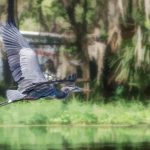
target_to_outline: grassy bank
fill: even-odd
[[[88,102],[81,102],[75,99],[72,99],[67,102],[56,100],[48,100],[40,99],[42,100],[26,102],[19,102],[7,105],[7,106],[0,107],[0,124],[3,125],[57,125],[61,124],[84,125],[136,125],[143,124],[150,125],[150,103],[149,103],[145,105],[142,103],[138,101],[125,102],[124,100],[120,100],[111,102],[104,104],[103,102],[95,103],[92,104]]]

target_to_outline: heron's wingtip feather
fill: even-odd
[[[21,93],[17,90],[7,90],[6,94],[8,101],[9,102],[13,102],[13,101],[22,99],[26,96],[25,95]]]

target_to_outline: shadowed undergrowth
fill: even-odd
[[[106,104],[102,102],[96,103],[84,102],[80,102],[80,101],[73,98],[72,100],[66,101],[52,100],[48,100],[42,99],[37,101],[33,101],[27,102],[28,101],[19,102],[7,105],[0,108],[0,124],[3,125],[19,125],[17,124],[26,125],[57,125],[62,124],[83,125],[93,125],[91,124],[98,125],[134,125],[145,124],[150,125],[150,102],[146,105],[138,101],[125,102],[124,100],[120,100],[112,102]]]

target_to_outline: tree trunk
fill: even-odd
[[[82,74],[83,80],[88,81],[89,81],[90,75],[90,73],[89,62],[84,62],[82,65]],[[84,89],[85,89],[89,90],[90,88],[89,84],[90,83],[86,82],[84,84]],[[86,97],[86,100],[90,99],[89,98],[89,93],[85,93]]]
[[[107,46],[104,58],[104,68],[102,77],[103,87],[103,95],[106,99],[112,96],[113,92],[112,94],[114,86],[112,82],[110,82],[110,80],[112,75],[112,71],[110,65],[110,59],[111,59],[113,54],[111,50],[111,46],[109,45],[107,45]]]
[[[19,28],[19,24],[18,11],[18,0],[14,0],[14,16],[15,22],[18,28]]]
[[[82,43],[82,51],[81,55],[83,55],[83,61],[82,70],[82,74],[83,80],[88,81],[89,81],[90,77],[90,64],[88,52],[88,46],[87,39],[84,39]],[[84,84],[84,88],[88,90],[90,90],[89,82],[85,82]],[[86,100],[90,99],[89,98],[89,93],[85,93],[86,95]]]

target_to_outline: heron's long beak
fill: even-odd
[[[92,92],[92,90],[81,88],[82,92],[89,93],[87,92]]]

